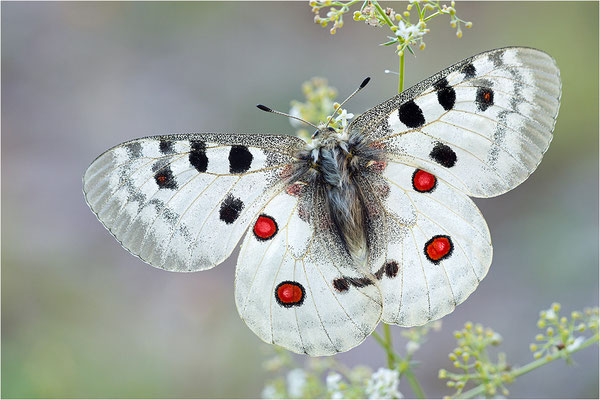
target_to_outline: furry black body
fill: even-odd
[[[300,161],[296,166],[294,176],[306,181],[305,183],[314,188],[314,193],[324,202],[324,210],[327,214],[323,219],[330,222],[330,227],[336,232],[349,256],[358,261],[364,259],[368,250],[368,243],[366,235],[368,222],[368,208],[366,204],[365,190],[369,190],[364,181],[369,179],[369,166],[376,162],[381,162],[385,160],[384,152],[370,143],[364,136],[357,134],[350,135],[338,133],[329,129],[321,129],[315,135],[317,139],[315,144],[308,145],[297,156]]]

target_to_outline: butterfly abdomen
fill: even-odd
[[[316,160],[308,156],[309,152],[305,152],[306,156],[302,157],[313,172],[313,185],[317,186],[318,192],[322,194],[325,209],[327,213],[327,218],[346,251],[354,260],[363,260],[367,250],[366,230],[367,212],[359,185],[360,180],[356,178],[366,171],[368,165],[375,163],[381,163],[382,155],[382,150],[366,145],[358,136],[345,141],[340,141],[337,145],[318,147]]]

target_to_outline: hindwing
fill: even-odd
[[[472,293],[487,273],[492,260],[492,247],[488,227],[482,215],[470,198],[442,179],[416,167],[389,161],[381,171],[363,173],[360,179],[360,185],[364,192],[365,206],[368,210],[369,267],[378,280],[382,292],[384,304],[382,321],[408,327],[422,324],[440,318],[449,313]]]
[[[326,208],[326,202],[322,184],[305,184],[300,188],[291,186],[281,191],[261,209],[244,240],[237,265],[235,295],[237,307],[241,317],[260,338],[269,343],[277,344],[295,352],[317,356],[330,355],[347,350],[358,345],[374,330],[380,320],[382,309],[381,295],[375,277],[351,259],[333,226]]]

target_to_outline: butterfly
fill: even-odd
[[[492,261],[492,247],[488,225],[470,197],[486,198],[503,194],[525,181],[539,164],[550,143],[560,103],[561,85],[559,70],[553,58],[540,50],[522,47],[509,47],[483,52],[452,65],[360,115],[340,132],[322,123],[310,144],[295,136],[268,134],[175,134],[142,138],[119,144],[98,157],[85,172],[82,183],[86,201],[96,216],[125,249],[153,266],[170,271],[187,272],[211,269],[225,260],[243,237],[235,275],[235,300],[239,314],[253,332],[263,340],[309,356],[329,355],[349,350],[364,341],[381,321],[406,327],[421,325],[449,314],[473,292],[487,273]]]

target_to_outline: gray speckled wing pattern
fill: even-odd
[[[127,250],[155,267],[171,271],[196,271],[212,268],[227,258],[257,213],[274,191],[283,186],[282,176],[295,159],[294,154],[305,144],[300,138],[282,135],[206,134],[189,134],[148,137],[124,143],[105,152],[92,163],[84,175],[84,193],[87,202],[102,223]]]

